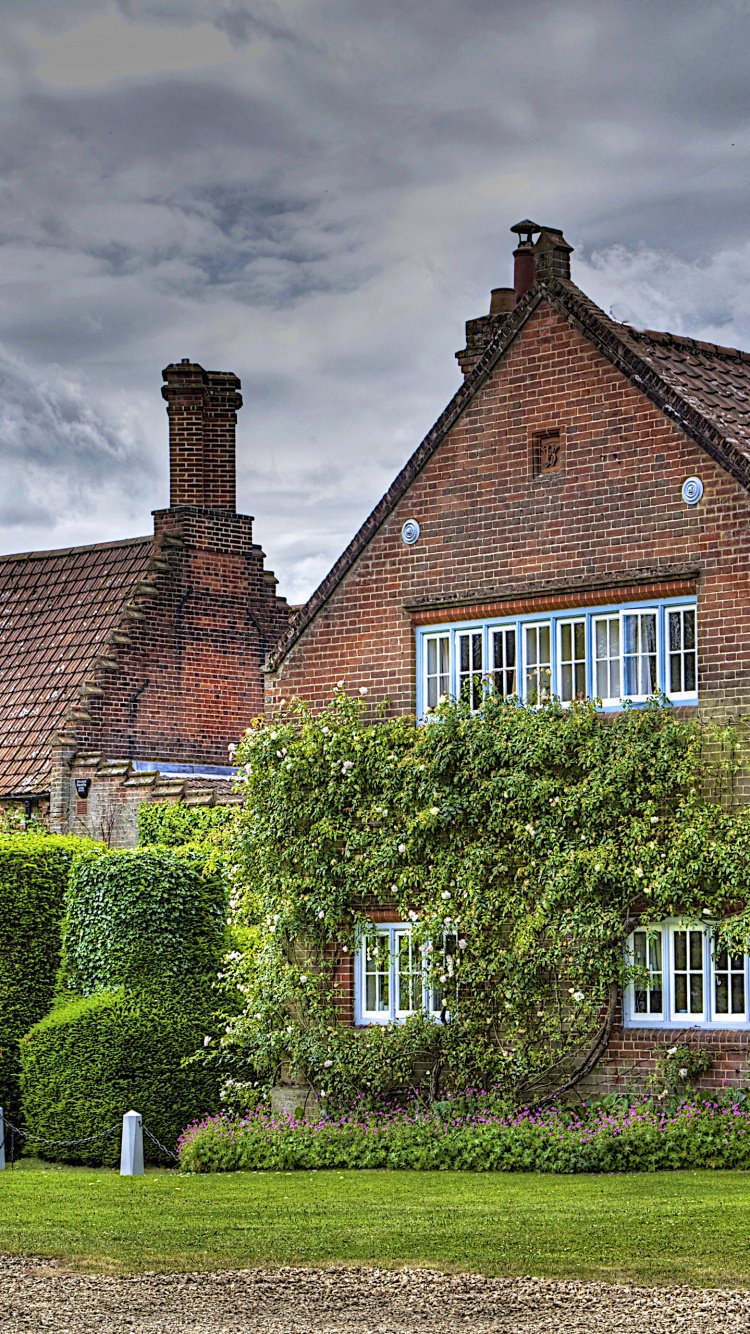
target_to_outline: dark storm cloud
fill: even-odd
[[[0,459],[7,484],[0,498],[0,536],[5,547],[46,546],[149,530],[149,509],[165,501],[166,422],[159,394],[160,366],[183,355],[241,375],[246,406],[240,419],[240,500],[292,600],[310,592],[458,385],[453,352],[463,342],[463,321],[485,311],[490,287],[510,281],[511,223],[524,214],[566,229],[580,284],[620,318],[750,345],[750,247],[747,240],[750,13],[744,0],[548,0],[252,0],[1,0],[0,31],[4,76],[0,89],[0,377]]]

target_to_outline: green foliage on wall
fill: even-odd
[[[63,958],[66,989],[86,995],[123,986],[139,988],[158,976],[175,983],[215,975],[226,939],[226,895],[220,871],[207,871],[207,853],[195,848],[167,848],[155,846],[124,850],[90,851],[78,859],[72,869],[67,897]]]
[[[140,844],[160,844],[166,846],[179,846],[190,842],[203,841],[216,831],[230,826],[236,818],[237,806],[191,807],[180,804],[144,803],[140,805],[138,812],[138,831]]]
[[[533,708],[489,694],[476,714],[463,702],[447,702],[424,727],[404,718],[367,725],[361,704],[339,691],[328,710],[316,717],[295,700],[269,725],[257,721],[237,751],[247,797],[234,840],[233,910],[240,920],[260,921],[259,963],[252,977],[235,964],[248,1003],[208,1056],[272,1081],[285,1061],[332,1101],[398,1084],[404,1035],[363,1042],[368,1055],[356,1059],[336,1005],[334,974],[372,930],[371,906],[387,908],[392,921],[412,922],[418,983],[443,994],[442,1025],[426,1027],[422,1055],[412,1066],[420,1095],[433,1096],[440,1083],[498,1085],[512,1101],[549,1097],[596,1055],[604,1015],[614,1016],[618,990],[637,970],[626,961],[625,942],[633,927],[673,917],[718,923],[716,935],[742,952],[750,938],[747,866],[750,855],[750,812],[733,813],[705,796],[711,785],[705,732],[659,701],[603,719],[591,703]],[[724,745],[723,778],[734,769],[734,739],[728,732],[717,739]]]
[[[11,1117],[18,1116],[18,1041],[49,1010],[60,964],[61,928],[69,869],[75,855],[93,847],[90,841],[78,838],[20,833],[0,838],[0,1104]]]
[[[72,1140],[99,1135],[91,1144],[68,1147],[41,1146],[41,1155],[56,1161],[112,1165],[119,1162],[121,1117],[131,1108],[140,1112],[152,1133],[172,1151],[188,1121],[218,1107],[217,1079],[211,1070],[195,1064],[183,1069],[181,1062],[198,1047],[210,1025],[210,991],[186,986],[177,991],[160,987],[142,989],[135,993],[122,990],[66,1000],[32,1028],[21,1043],[23,1103],[26,1129],[41,1137],[56,1140]],[[143,1153],[147,1162],[169,1162],[145,1136]],[[115,1135],[104,1138],[99,1133],[116,1125]]]

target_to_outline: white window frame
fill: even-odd
[[[452,689],[451,670],[451,637],[449,631],[442,631],[435,634],[426,634],[423,638],[423,695],[426,711],[436,707],[444,696],[450,695]],[[429,651],[431,644],[435,644],[436,672],[430,672]],[[430,682],[433,677],[436,683],[435,702],[431,702]],[[443,649],[447,649],[447,668],[443,671]],[[446,690],[440,690],[444,683]]]
[[[363,936],[355,953],[355,1026],[384,1025],[393,1022],[402,1022],[421,1010],[437,1020],[441,1014],[442,1004],[436,1004],[437,998],[442,995],[443,989],[430,987],[427,983],[425,963],[419,970],[414,968],[414,952],[411,950],[412,975],[418,971],[422,972],[423,980],[420,988],[421,1002],[417,1009],[400,1009],[400,993],[399,944],[406,937],[411,938],[414,932],[411,923],[399,922],[375,923],[373,933],[382,939],[388,952],[388,1010],[370,1011],[366,1009],[366,976],[367,938]],[[457,930],[445,931],[446,938],[458,935]]]
[[[515,664],[517,697],[525,701],[528,697],[527,673],[530,669],[527,640],[527,630],[550,627],[551,696],[562,700],[563,693],[562,632],[564,626],[584,621],[586,653],[585,672],[588,698],[597,698],[596,625],[601,620],[617,620],[619,639],[619,696],[601,697],[602,711],[619,711],[627,701],[637,707],[644,705],[651,696],[641,693],[625,696],[625,617],[638,616],[639,631],[645,615],[655,616],[656,642],[656,688],[676,703],[698,705],[699,680],[694,691],[670,692],[669,613],[691,611],[695,616],[696,663],[699,670],[698,652],[697,598],[669,598],[657,602],[648,601],[553,611],[543,616],[531,614],[417,628],[417,714],[424,718],[428,712],[427,646],[430,640],[449,639],[450,696],[457,697],[467,674],[461,674],[459,656],[461,635],[476,636],[481,648],[483,687],[481,696],[494,687],[494,636],[512,631],[515,637]],[[639,691],[641,684],[643,653],[638,658]],[[481,707],[481,700],[478,692],[472,707]],[[686,651],[683,646],[679,651],[683,665]],[[477,669],[470,669],[470,676],[478,675]],[[684,615],[680,625],[684,631]]]
[[[557,636],[558,640],[557,649],[559,697],[564,705],[582,697],[575,692],[576,667],[582,663],[583,667],[584,681],[583,697],[590,697],[590,666],[587,639],[587,625],[585,616],[563,617],[557,621]],[[572,677],[573,693],[570,699],[566,700],[564,696],[565,683],[564,678],[565,667],[569,665],[572,669]],[[572,659],[564,659],[563,652],[563,640],[565,628],[570,628],[571,634]],[[576,629],[579,625],[583,628],[584,652],[584,659],[576,658]]]
[[[744,954],[740,971],[744,979],[745,1008],[743,1014],[718,1012],[716,1006],[716,952],[711,923],[698,924],[671,919],[636,929],[648,932],[662,932],[662,1014],[636,1012],[635,1007],[635,991],[640,989],[633,980],[626,986],[623,1001],[623,1025],[629,1028],[693,1029],[727,1029],[750,1030],[750,955]],[[677,1012],[676,1001],[675,934],[681,931],[696,931],[701,933],[701,969],[703,980],[703,1009],[701,1013]],[[627,941],[627,958],[632,961],[634,949],[634,932]],[[728,1001],[731,1007],[731,991]]]

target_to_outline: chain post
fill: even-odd
[[[5,1170],[6,1163],[5,1160],[5,1123],[4,1118],[3,1109],[0,1105],[0,1170]]]
[[[143,1135],[142,1115],[132,1110],[124,1115],[122,1130],[120,1176],[144,1175]]]

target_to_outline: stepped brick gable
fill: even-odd
[[[184,800],[192,803],[234,799],[227,747],[263,708],[262,662],[288,624],[289,610],[253,536],[252,518],[235,512],[235,426],[241,402],[238,377],[182,361],[163,372],[170,432],[171,507],[154,512],[154,536],[73,549],[0,558],[0,662],[0,717],[4,722],[0,755],[0,800],[46,811],[53,830],[89,832],[114,844],[134,841],[136,808],[141,799]]]
[[[690,338],[618,324],[592,303],[570,278],[570,248],[560,230],[519,223],[513,288],[494,288],[489,314],[468,321],[466,345],[457,355],[465,382],[266,661],[266,710],[297,695],[321,709],[343,678],[350,693],[364,686],[373,709],[387,698],[391,715],[423,715],[444,695],[492,678],[493,687],[533,703],[555,694],[564,700],[585,693],[612,711],[662,690],[679,710],[743,725],[750,708],[750,354]],[[626,995],[598,1081],[614,1088],[653,1069],[655,1047],[703,1037],[716,1053],[715,1068],[703,1083],[746,1084],[750,1030],[750,967],[747,960],[731,1015],[722,1009],[728,978],[719,978],[706,931],[701,934],[701,987],[682,1005],[679,924],[660,927],[663,975],[651,999]],[[382,1021],[362,1011],[362,960],[343,959],[336,984],[341,1013],[352,1024]],[[738,794],[750,799],[747,771],[737,777]],[[376,924],[394,920],[384,907],[371,914]]]

